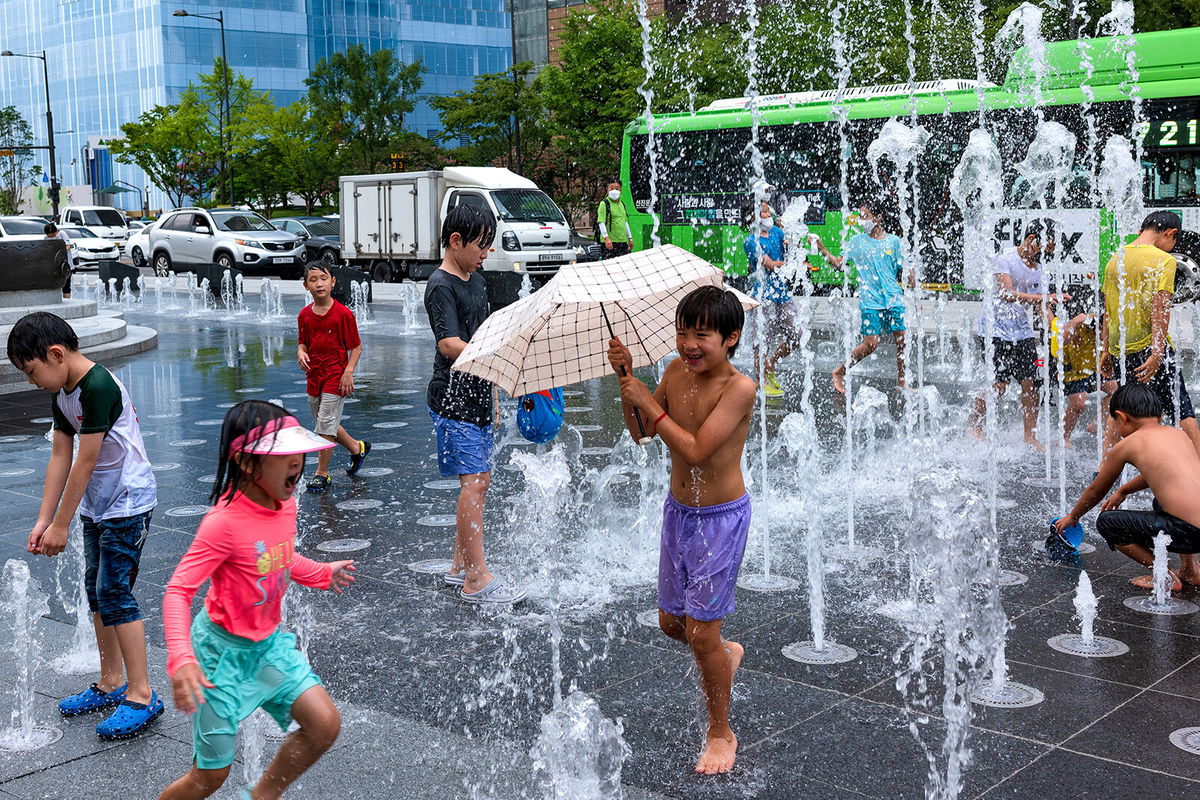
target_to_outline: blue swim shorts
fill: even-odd
[[[437,441],[439,473],[444,478],[490,472],[492,468],[493,430],[492,425],[482,426],[443,417],[428,409],[434,425]]]
[[[734,597],[738,573],[745,549],[751,518],[751,502],[748,494],[728,503],[702,507],[685,506],[668,493],[664,506],[658,582],[658,603],[660,609],[671,615],[705,621],[721,619],[735,610]]]
[[[904,307],[893,307],[886,309],[861,309],[861,319],[860,334],[864,336],[877,336],[887,333],[900,333],[905,331]]]

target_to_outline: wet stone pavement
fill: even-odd
[[[344,427],[376,446],[361,477],[344,476],[345,452],[335,452],[332,491],[300,497],[300,550],[323,561],[343,557],[318,548],[331,540],[360,539],[358,582],[342,597],[293,587],[288,614],[346,721],[336,747],[290,791],[288,797],[542,798],[528,752],[553,696],[550,620],[560,607],[564,688],[586,691],[609,718],[620,719],[631,752],[622,771],[626,798],[923,798],[928,764],[910,724],[938,751],[942,739],[939,703],[909,711],[895,683],[904,628],[874,612],[881,600],[904,595],[899,558],[868,563],[829,562],[827,628],[838,642],[857,648],[858,660],[834,666],[804,666],[781,656],[781,647],[810,636],[806,589],[774,594],[740,591],[725,634],[747,648],[734,690],[732,721],[742,746],[736,771],[719,779],[691,774],[706,719],[694,665],[685,649],[634,619],[653,605],[662,471],[640,465],[646,455],[622,443],[615,382],[607,379],[573,389],[564,444],[584,481],[604,482],[603,491],[572,493],[557,518],[519,468],[533,448],[507,443],[499,452],[487,520],[491,567],[531,586],[531,600],[513,610],[488,612],[463,605],[432,576],[411,571],[409,563],[448,555],[456,492],[439,487],[424,389],[433,347],[426,328],[406,332],[399,308],[379,305],[363,333],[365,352]],[[1017,507],[998,511],[1005,567],[1025,574],[1027,582],[1000,590],[1010,624],[1007,654],[1011,678],[1043,690],[1046,702],[1025,710],[976,707],[962,797],[1029,798],[1186,797],[1200,790],[1200,758],[1170,744],[1170,732],[1200,723],[1200,616],[1150,616],[1125,608],[1133,565],[1103,547],[1083,558],[1101,602],[1096,632],[1125,641],[1132,652],[1119,658],[1081,659],[1050,650],[1047,637],[1078,630],[1071,601],[1079,568],[1049,563],[1034,551],[1058,492],[1026,487],[1018,477],[1037,474],[1038,461],[1008,467],[1001,490]],[[129,320],[159,330],[158,349],[110,364],[133,394],[159,484],[159,502],[137,585],[147,624],[153,681],[170,706],[159,612],[164,586],[205,510],[224,408],[246,398],[277,399],[308,422],[303,377],[295,363],[294,322],[130,311]],[[153,797],[189,764],[190,730],[186,717],[170,708],[150,734],[129,742],[103,743],[93,735],[94,717],[60,719],[53,704],[92,680],[41,668],[36,679],[37,722],[62,728],[62,740],[32,754],[0,753],[0,798]],[[65,650],[76,619],[55,595],[57,562],[25,553],[24,540],[36,517],[48,450],[49,396],[27,392],[0,397],[0,498],[7,520],[0,537],[0,559],[24,558],[52,600],[39,631],[47,661]],[[863,504],[859,537],[893,553],[901,507]],[[775,525],[775,569],[804,578],[803,544]],[[252,755],[243,750],[219,798],[236,798]],[[864,368],[867,382],[886,391],[890,352]],[[836,409],[830,404],[821,441],[837,446]],[[942,388],[949,409],[966,390],[949,379]],[[1092,467],[1075,457],[1073,493]],[[755,571],[760,549],[751,543],[743,573]],[[826,542],[840,541],[842,523],[831,523]]]

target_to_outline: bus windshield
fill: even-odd
[[[557,222],[566,224],[561,212],[550,197],[540,190],[534,189],[504,189],[492,193],[500,218],[507,221],[534,222]]]

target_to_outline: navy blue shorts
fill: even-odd
[[[428,409],[434,425],[437,441],[439,473],[444,478],[491,472],[492,467],[493,426],[483,426],[443,417]]]
[[[138,573],[141,554],[150,527],[151,511],[130,517],[96,521],[84,516],[80,517],[83,527],[85,563],[85,589],[90,611],[94,614],[98,613],[104,626],[120,625],[141,619],[140,609],[132,591]]]

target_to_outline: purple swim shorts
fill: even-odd
[[[751,518],[751,500],[747,494],[734,501],[713,506],[695,507],[684,505],[669,494],[664,504],[658,584],[658,603],[661,610],[673,615],[703,621],[717,620],[733,612],[736,580],[745,549]]]

